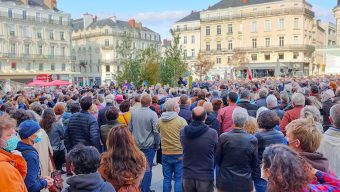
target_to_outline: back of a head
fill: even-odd
[[[264,111],[270,110],[268,108],[264,107],[260,107],[256,112],[256,118],[257,120],[261,112],[262,113]]]
[[[200,90],[197,95],[198,99],[201,100],[205,100],[206,96],[206,95],[205,91],[201,90]]]
[[[239,107],[235,108],[232,114],[233,124],[234,122],[235,127],[242,128],[244,127],[244,125],[248,119],[249,116],[247,110],[243,108]]]
[[[259,126],[256,119],[253,117],[249,116],[249,117],[244,126],[244,130],[248,133],[251,134],[256,134],[254,133],[258,132]]]
[[[76,102],[72,103],[70,105],[70,111],[72,114],[75,113],[80,112],[81,106],[80,108],[80,103]]]
[[[213,111],[217,112],[221,107],[222,105],[222,100],[220,99],[213,99],[212,102],[213,107]]]
[[[277,106],[278,105],[277,98],[273,95],[269,95],[266,99],[266,103],[268,108],[272,108]]]
[[[268,130],[276,128],[274,127],[280,123],[280,119],[274,111],[269,110],[265,110],[260,113],[257,119],[258,124],[260,128]]]
[[[187,95],[184,95],[180,96],[180,104],[182,105],[186,105],[188,100],[188,96]]]
[[[249,99],[250,95],[250,91],[246,89],[242,90],[240,95],[240,99]]]
[[[330,110],[330,117],[332,122],[335,127],[336,128],[340,129],[340,104],[335,104],[337,105],[332,106]]]
[[[268,89],[264,88],[262,88],[259,92],[259,97],[262,98],[266,98],[268,94]]]
[[[116,107],[112,106],[110,108],[109,107],[105,113],[105,116],[107,121],[113,121],[117,119],[119,115],[119,111]]]
[[[141,95],[140,100],[142,107],[149,107],[151,104],[152,100],[150,95],[145,93]]]
[[[206,112],[213,112],[213,107],[211,102],[204,102],[203,107],[204,108]]]
[[[294,106],[304,106],[305,104],[305,96],[303,94],[299,93],[294,93],[292,97],[292,101]]]
[[[229,92],[228,94],[228,98],[230,102],[235,103],[237,102],[238,98],[238,94],[235,92]]]
[[[205,121],[207,113],[206,112],[203,107],[197,107],[193,109],[192,112],[192,119],[195,121],[197,121],[201,122]]]
[[[122,113],[128,112],[130,109],[130,102],[127,100],[123,101],[119,106],[119,108]]]
[[[280,98],[283,102],[288,103],[289,103],[289,97],[288,92],[284,91],[283,90],[280,94]]]
[[[80,105],[82,110],[86,111],[90,109],[92,105],[92,98],[89,96],[85,96],[87,97],[83,97],[80,101]]]
[[[112,104],[114,102],[115,98],[113,95],[110,94],[105,97],[105,102],[108,103]]]
[[[99,169],[101,157],[100,154],[96,148],[91,146],[86,146],[79,144],[78,143],[68,154],[68,159],[70,162],[74,167],[74,171],[76,175],[83,174],[89,174],[97,172],[98,167]]]
[[[169,99],[164,103],[163,108],[166,112],[172,112],[176,110],[179,111],[179,108],[177,100],[174,98],[170,98],[172,99]]]
[[[321,115],[320,110],[316,107],[311,105],[307,105],[309,106],[305,106],[301,111],[300,114],[300,118],[310,118],[314,119],[315,122],[320,122],[321,120]]]

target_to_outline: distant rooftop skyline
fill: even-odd
[[[183,1],[179,0],[166,1],[152,0],[147,0],[143,1],[139,0],[126,0],[122,1],[114,0],[98,0],[94,1],[90,0],[72,1],[68,0],[58,0],[58,9],[66,12],[71,13],[73,19],[78,19],[85,13],[89,13],[97,16],[102,19],[112,16],[116,16],[120,20],[128,20],[133,17],[137,21],[141,21],[143,25],[161,34],[162,39],[171,37],[169,30],[174,23],[188,15],[193,11],[199,11],[207,8],[219,2],[219,0],[206,0],[202,1],[192,0],[187,0]],[[308,2],[312,4],[317,18],[321,19],[323,22],[328,21],[335,22],[333,15],[332,10],[337,4],[337,0],[327,0],[323,1],[317,0],[308,0]]]

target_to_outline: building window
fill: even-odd
[[[257,39],[255,38],[253,39],[252,40],[252,46],[254,49],[257,48]]]
[[[219,40],[217,43],[217,51],[221,51],[221,42]]]
[[[40,23],[41,19],[41,14],[37,12],[36,15],[36,21],[39,21]]]
[[[25,10],[22,11],[23,20],[27,20],[27,11]]]
[[[271,21],[270,20],[266,20],[265,23],[265,31],[269,32],[270,30],[271,32]]]
[[[65,47],[61,47],[61,56],[64,57],[65,55]]]
[[[54,40],[54,34],[52,30],[50,33],[50,40]]]
[[[218,25],[217,28],[217,35],[221,35],[221,25]]]
[[[10,57],[12,57],[12,58],[16,56],[16,44],[11,44],[10,49]]]
[[[227,62],[230,63],[231,63],[232,57],[230,56],[227,57]]]
[[[63,23],[63,17],[61,16],[59,16],[59,25],[62,25]]]
[[[12,9],[8,9],[8,18],[13,18],[13,10]]]
[[[106,72],[110,72],[110,65],[106,65]]]
[[[37,37],[38,39],[42,39],[42,36],[41,29],[37,29]]]
[[[228,33],[233,33],[233,25],[232,24],[228,24]]]
[[[31,63],[28,63],[26,67],[26,70],[30,71],[31,69]]]
[[[218,64],[221,64],[221,58],[219,56],[216,60],[217,65]]]
[[[257,22],[255,21],[253,22],[252,23],[252,32],[257,32]]]
[[[183,51],[184,58],[187,58],[187,50],[185,48]]]
[[[25,44],[25,54],[27,57],[30,53],[30,49],[29,44]]]
[[[298,36],[294,36],[293,39],[294,44],[298,44]]]
[[[284,58],[284,53],[279,53],[278,56],[279,56],[279,60],[283,60]]]
[[[105,35],[108,35],[109,32],[108,29],[105,29]]]
[[[30,37],[29,36],[29,27],[25,25],[23,27],[23,36],[26,38]]]
[[[60,38],[61,40],[65,40],[64,33],[65,32],[60,32]]]
[[[299,27],[299,18],[294,18],[294,29],[298,29]]]
[[[257,61],[257,54],[253,54],[251,55],[252,61]]]
[[[180,31],[180,26],[177,25],[176,27],[176,31]]]
[[[284,30],[284,29],[285,25],[284,27],[285,22],[284,24],[284,20],[282,17],[279,21],[279,28],[280,30]]]
[[[279,45],[280,47],[284,47],[284,37],[279,37]]]
[[[187,36],[184,36],[183,39],[183,43],[186,44],[187,44]]]
[[[108,47],[110,45],[109,40],[105,40],[105,47]]]
[[[298,59],[299,55],[299,53],[298,52],[294,52],[293,55],[293,59]]]
[[[55,47],[53,46],[51,46],[50,53],[51,58],[54,58],[55,52]]]
[[[193,34],[191,38],[191,43],[194,44],[195,42],[195,36]]]
[[[17,68],[16,62],[12,62],[11,65],[11,69],[16,70]]]
[[[39,45],[38,49],[38,53],[39,55],[43,55],[43,46],[41,45]]]
[[[191,52],[191,57],[195,57],[195,49],[192,49]]]
[[[63,62],[61,69],[63,71],[67,70],[66,69],[66,66]]]
[[[51,71],[55,71],[55,64],[51,64]]]
[[[269,54],[265,54],[264,57],[265,55],[265,60],[268,61],[271,59],[271,55]]]
[[[206,29],[206,36],[209,36],[210,34],[210,26],[207,26]]]
[[[265,43],[266,47],[270,47],[270,38],[265,38]]]
[[[52,15],[48,15],[48,21],[51,25],[52,23]]]
[[[210,51],[210,43],[208,41],[206,44],[206,51]]]
[[[9,32],[10,36],[15,36],[15,25],[13,24],[9,24]]]
[[[187,25],[184,25],[184,30],[187,31],[188,30]]]
[[[43,71],[44,68],[42,63],[40,63],[39,66],[39,71]]]
[[[228,50],[232,50],[233,48],[233,44],[232,40],[228,40]]]

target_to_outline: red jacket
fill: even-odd
[[[232,118],[232,115],[235,108],[238,107],[236,104],[230,103],[230,105],[219,110],[217,117],[219,124],[220,129],[220,133],[219,134],[225,133],[226,132],[230,132],[233,128],[234,126]]]
[[[286,135],[286,126],[291,122],[294,120],[299,119],[300,117],[301,110],[305,107],[303,106],[295,106],[294,108],[286,112],[285,113],[282,120],[280,124],[281,131]]]

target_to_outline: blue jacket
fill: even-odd
[[[106,119],[105,114],[108,109],[114,105],[111,103],[107,103],[105,107],[106,108],[104,108],[100,110],[99,109],[98,118],[98,124],[99,128],[103,125],[107,124],[108,121]]]
[[[86,146],[92,146],[96,147],[100,152],[101,148],[100,139],[100,134],[98,124],[96,120],[89,112],[85,111],[81,111],[81,112],[76,113],[71,116],[69,121],[68,126],[65,131],[65,146],[67,150],[71,150],[74,146],[80,143]]]
[[[282,110],[277,106],[277,107],[270,109],[275,112],[282,121],[284,115],[284,111]]]
[[[257,100],[256,99],[255,103],[259,108],[262,107],[267,107],[266,100],[266,98],[261,98]]]
[[[205,120],[205,124],[209,126],[211,128],[217,131],[218,134],[220,127],[217,119],[212,113],[208,112],[206,122]]]
[[[186,120],[188,125],[191,123],[192,119],[192,116],[191,118],[192,113],[189,108],[190,107],[188,107],[184,105],[180,105],[180,111],[178,115]]]
[[[27,110],[27,106],[23,103],[19,103],[18,105],[18,109],[22,109]]]
[[[47,181],[44,179],[40,179],[41,173],[39,161],[39,157],[38,153],[34,147],[30,145],[26,144],[22,142],[18,142],[17,150],[21,152],[27,164],[27,174],[24,181],[28,192],[39,192],[43,189],[47,187]]]

